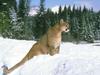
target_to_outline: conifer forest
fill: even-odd
[[[30,8],[30,0],[19,0],[19,2],[15,0],[0,0],[0,37],[15,39],[33,40],[37,40],[46,33],[49,27],[55,25],[55,23],[59,22],[60,19],[64,19],[65,21],[69,22],[70,27],[70,31],[67,33],[63,33],[62,36],[62,41],[67,42],[65,41],[69,41],[71,42],[76,41],[78,44],[81,41],[85,41],[93,44],[94,40],[100,40],[100,11],[94,11],[93,8],[88,9],[86,6],[82,7],[76,7],[75,5],[71,6],[70,5],[68,6],[65,5],[64,7],[60,6],[59,7],[58,12],[54,12],[50,9],[52,8],[46,8],[45,5],[45,0],[40,0],[39,8],[36,15],[29,15]]]

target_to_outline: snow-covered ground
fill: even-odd
[[[17,69],[8,75],[100,75],[100,43],[96,42],[98,43],[90,44],[81,44],[65,43],[61,43],[61,46],[60,53],[53,56],[47,55],[42,55],[36,56]],[[2,70],[1,66],[5,64],[6,65],[7,65],[9,69],[11,67],[20,61],[27,53],[35,42],[35,41],[16,40],[6,39],[0,38],[0,75],[2,75]]]

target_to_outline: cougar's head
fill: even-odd
[[[68,22],[66,22],[62,19],[61,18],[59,25],[60,30],[63,32],[64,30],[64,32],[68,32],[69,30],[69,26]]]

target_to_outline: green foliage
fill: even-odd
[[[4,37],[8,36],[9,38],[10,32],[9,28],[11,27],[10,19],[9,16],[8,16],[6,11],[2,11],[1,13],[0,11],[0,34]]]
[[[46,21],[47,21],[46,18],[45,13],[45,9],[44,4],[45,0],[40,0],[40,8],[38,13],[35,17],[35,26],[33,31],[34,33],[35,38],[38,39],[45,34],[48,28],[48,25]]]
[[[56,13],[54,13],[49,7],[46,11],[45,4],[45,0],[40,0],[40,4],[38,14],[34,16],[30,16],[28,15],[30,6],[30,0],[19,0],[19,5],[17,6],[16,0],[12,0],[6,1],[8,0],[3,0],[1,1],[0,2],[0,8],[4,8],[5,9],[0,9],[0,35],[3,35],[1,36],[17,39],[28,39],[26,40],[34,39],[34,36],[36,40],[37,39],[41,38],[41,36],[42,36],[47,32],[48,28],[54,25],[62,18],[66,21],[69,22],[70,26],[70,31],[67,33],[63,33],[63,41],[76,41],[78,44],[81,41],[86,41],[91,43],[95,41],[93,40],[100,40],[100,11],[98,12],[94,12],[93,9],[87,9],[84,5],[84,8],[78,7],[77,9],[74,4],[73,8],[70,7],[72,6],[65,6],[63,10],[61,6],[60,5],[58,12]],[[2,5],[2,3],[7,3],[7,5]]]

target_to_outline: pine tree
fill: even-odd
[[[82,18],[82,23],[80,31],[81,31],[80,34],[81,40],[83,40],[91,43],[94,42],[94,38],[93,29],[93,25],[89,19],[90,19],[90,16],[88,12],[90,12],[86,9],[83,13]]]
[[[3,12],[1,12],[0,15],[1,16],[0,19],[0,33],[3,37],[7,37],[9,34],[10,21],[9,17],[7,16],[7,12],[5,11]]]
[[[29,5],[29,0],[19,0],[19,3],[18,8],[16,14],[16,21],[17,19],[16,23],[14,23],[12,28],[13,34],[13,36],[11,37],[18,39],[29,39],[30,36],[32,40],[31,31],[32,33],[31,29],[28,28],[30,27],[28,23],[29,20],[28,19]]]
[[[78,19],[77,14],[78,12],[76,8],[75,10],[75,6],[74,4],[72,11],[71,16],[70,14],[71,18],[71,33],[73,37],[76,41],[78,43],[80,39],[79,34],[80,27],[79,24],[80,26],[79,21],[79,17]]]
[[[5,37],[9,37],[10,33],[10,30],[9,32],[11,25],[11,21],[10,23],[11,20],[9,15],[10,13],[9,7],[10,9],[9,4],[7,1],[1,1],[1,3],[0,8],[2,7],[4,9],[0,9],[0,13],[0,17],[1,15],[0,20],[0,31],[2,36]]]
[[[35,25],[36,24],[34,28],[34,32],[33,30],[35,38],[38,39],[45,34],[48,28],[48,25],[46,24],[45,13],[45,3],[44,5],[45,0],[40,0],[40,8],[38,13],[35,18],[35,23],[36,21]]]
[[[62,17],[62,7],[60,5],[58,13],[58,18],[61,19]]]
[[[25,1],[23,0],[19,0],[19,4],[17,9],[16,14],[14,18],[17,20],[15,21],[13,21],[12,32],[13,30],[12,35],[13,33],[12,38],[18,39],[22,39],[23,37],[24,31],[23,33],[24,29],[23,30],[24,26],[24,21],[25,9],[24,11],[25,8],[24,3],[25,5]],[[15,11],[13,11],[12,16],[14,12]],[[12,17],[12,19],[13,19],[13,18]]]
[[[95,16],[95,22],[96,20],[95,25],[95,38],[96,40],[100,40],[100,11],[96,13]]]
[[[55,15],[54,14],[51,10],[51,9],[48,8],[45,15],[46,23],[49,27],[54,25],[55,21],[57,20],[57,16]]]
[[[65,20],[67,20],[68,12],[66,5],[65,6],[63,11],[62,9],[62,14],[63,14],[62,18]]]

